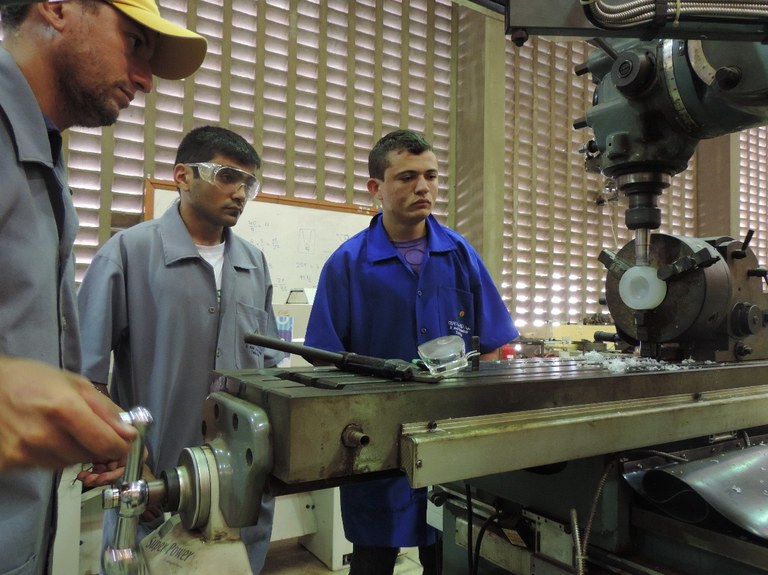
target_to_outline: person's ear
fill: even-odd
[[[54,29],[60,31],[65,27],[67,13],[71,7],[65,2],[35,2],[33,7],[44,21]]]
[[[367,182],[367,187],[370,194],[374,200],[381,200],[380,193],[380,180],[374,178],[370,178]]]
[[[191,168],[184,164],[175,164],[173,172],[173,178],[178,189],[183,192],[189,191],[192,179]]]

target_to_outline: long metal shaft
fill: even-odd
[[[341,370],[369,375],[375,375],[386,378],[402,381],[412,380],[417,370],[413,364],[399,359],[387,359],[362,355],[350,352],[331,352],[257,334],[251,334],[244,337],[245,343],[296,354],[313,363],[317,362],[334,365]]]

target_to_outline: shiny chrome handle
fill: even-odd
[[[146,432],[153,422],[152,417],[148,410],[142,407],[136,407],[129,412],[120,414],[122,419],[135,427],[139,432],[127,458],[124,472],[119,482],[111,488],[104,489],[102,504],[103,509],[118,508],[118,517],[114,533],[102,557],[103,571],[108,575],[143,575],[147,573],[146,565],[137,541],[137,534],[139,518],[144,511],[149,498],[148,484],[142,478],[142,464]]]

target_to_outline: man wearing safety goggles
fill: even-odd
[[[278,338],[272,303],[273,286],[263,252],[231,231],[241,215],[246,201],[254,198],[261,187],[255,173],[261,161],[253,147],[237,134],[221,127],[206,126],[193,130],[180,142],[173,174],[180,198],[161,217],[137,225],[116,234],[98,251],[88,269],[78,294],[82,338],[83,374],[96,384],[107,384],[111,352],[115,352],[110,391],[114,402],[126,409],[137,404],[148,408],[155,421],[146,437],[149,454],[145,474],[148,479],[174,467],[183,448],[203,444],[201,425],[204,400],[209,392],[209,373],[213,370],[248,369],[277,366],[283,354],[244,343],[244,336],[255,332]],[[261,572],[271,533],[274,499],[265,494],[257,526],[240,530],[253,573]],[[115,513],[105,514],[105,537],[114,532]],[[157,524],[140,525],[140,538],[149,533]]]
[[[257,177],[249,172],[232,166],[207,162],[201,163],[192,163],[186,165],[197,170],[197,176],[203,180],[220,188],[226,188],[229,186],[235,186],[238,191],[241,189],[245,191],[246,200],[253,200],[260,190],[261,184]]]

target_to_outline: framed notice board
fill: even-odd
[[[275,305],[285,303],[291,289],[316,288],[322,266],[333,251],[344,241],[368,226],[375,210],[315,200],[289,198],[262,194],[253,201],[248,202],[237,224],[233,229],[237,234],[263,251],[267,259],[274,288],[273,301]],[[178,194],[173,181],[146,179],[144,186],[144,220],[158,217],[177,200]]]

